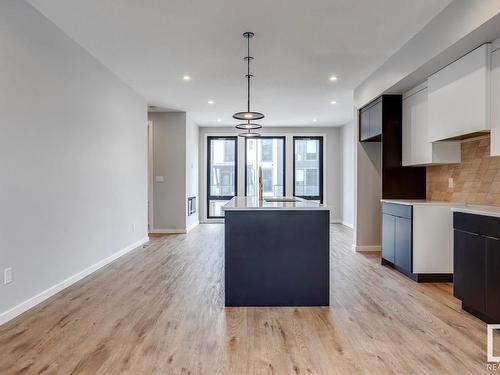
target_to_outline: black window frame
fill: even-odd
[[[286,136],[261,136],[257,138],[260,139],[282,139],[283,141],[283,197],[287,196],[286,195]],[[245,161],[244,168],[245,173],[244,188],[245,196],[248,196],[247,191],[247,179],[248,175],[247,160],[247,143],[248,139],[246,137],[245,139],[245,158],[244,163]]]
[[[238,136],[207,136],[207,166],[206,164],[207,172],[207,197],[206,208],[207,210],[206,215],[207,219],[221,219],[225,216],[210,216],[210,201],[215,200],[215,201],[230,200],[238,195],[237,177],[238,175]],[[233,140],[235,143],[235,147],[234,154],[235,152],[234,181],[234,186],[235,188],[233,196],[213,196],[210,191],[211,183],[211,140]]]
[[[292,172],[293,174],[293,196],[301,198],[308,200],[318,200],[323,204],[323,181],[324,177],[323,154],[323,144],[324,136],[293,136],[293,152],[292,156],[293,168]],[[296,161],[295,155],[296,147],[296,140],[319,140],[319,196],[302,196],[296,195],[296,165],[295,167]]]

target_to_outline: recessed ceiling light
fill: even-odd
[[[337,79],[337,76],[333,75],[329,77],[330,81],[337,81],[338,77]]]
[[[313,121],[311,122],[317,122],[317,119],[315,118],[311,120]]]
[[[331,104],[336,104],[337,103],[334,99],[333,101],[332,99]]]
[[[218,117],[217,122],[221,122],[221,119],[219,118]]]
[[[212,100],[208,100],[208,104],[214,104],[214,101]]]
[[[184,81],[190,81],[191,80],[191,76],[189,75],[184,75],[183,78]]]

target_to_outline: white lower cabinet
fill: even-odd
[[[453,274],[453,215],[451,211],[452,204],[431,203],[427,204],[413,205],[413,244],[414,248],[413,255],[413,272],[418,273],[438,273]],[[461,204],[456,205],[461,207]]]
[[[435,142],[429,142],[429,133],[427,83],[423,83],[403,95],[403,156],[403,166],[414,166],[436,164],[443,164],[460,163],[461,159],[460,146],[460,142],[455,141]]]
[[[451,281],[453,274],[453,218],[452,207],[463,207],[462,203],[441,202],[421,200],[390,200],[382,199],[382,264],[391,266],[416,281],[421,282]]]

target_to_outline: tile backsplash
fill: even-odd
[[[461,144],[461,152],[462,162],[459,164],[455,164],[435,166],[430,166],[426,168],[427,178],[427,199],[445,201],[450,201],[483,204],[489,204],[500,205],[500,156],[490,157],[490,137],[468,141]],[[453,178],[453,187],[449,189],[449,178]]]

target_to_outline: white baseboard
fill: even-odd
[[[188,230],[184,229],[152,229],[154,230],[150,230],[149,233],[154,234],[186,234]]]
[[[341,224],[346,226],[352,229],[353,228],[353,224],[351,223],[346,222],[340,219],[335,219],[330,221],[330,224]]]
[[[352,229],[353,229],[353,224],[345,221],[341,221],[342,224]]]
[[[186,232],[188,233],[193,229],[199,224],[199,221],[197,221],[195,222],[189,226],[187,227]]]
[[[132,244],[121,250],[102,260],[58,283],[8,310],[0,313],[0,326],[37,305],[47,299],[103,267],[131,251],[150,240],[146,237]]]
[[[379,252],[381,251],[381,247],[380,245],[362,246],[357,246],[353,244],[352,247],[354,251],[359,252]]]
[[[225,223],[224,219],[205,219],[200,221],[200,224],[223,224]]]

